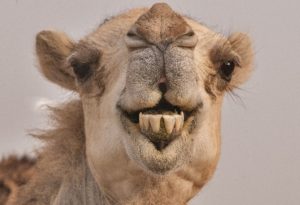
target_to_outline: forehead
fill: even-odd
[[[215,37],[216,33],[211,30],[207,27],[200,23],[192,19],[179,14],[168,8],[159,6],[161,7],[143,8],[133,9],[118,15],[114,16],[99,26],[96,30],[85,37],[85,39],[91,40],[92,42],[97,44],[99,47],[107,49],[112,47],[124,39],[124,37],[133,26],[137,27],[146,35],[150,35],[149,38],[156,39],[163,37],[171,36],[175,36],[185,31],[186,29],[191,28],[200,38],[205,37]]]
[[[167,4],[163,3],[158,3],[153,6],[146,12],[137,19],[133,26],[140,35],[152,43],[157,43],[161,41],[168,40],[174,40],[178,37],[192,29],[186,22],[183,17],[171,9]]]

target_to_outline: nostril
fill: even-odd
[[[167,84],[164,82],[162,82],[158,84],[159,89],[163,94],[166,93],[167,89]]]

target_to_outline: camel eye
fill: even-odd
[[[219,71],[221,76],[224,80],[229,81],[231,80],[232,74],[234,70],[235,66],[235,63],[232,61],[226,61],[222,63],[220,67],[220,70]]]
[[[76,63],[71,64],[73,68],[73,70],[78,79],[83,80],[87,79],[90,76],[91,72],[91,68],[89,64],[85,63]]]

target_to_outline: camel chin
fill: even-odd
[[[179,108],[165,102],[161,102],[154,107],[131,113],[129,113],[119,108],[120,112],[120,119],[124,128],[127,132],[125,142],[129,156],[145,169],[157,174],[165,174],[172,170],[175,170],[190,160],[192,149],[193,151],[193,137],[191,135],[197,125],[197,118],[201,112],[201,108],[197,107],[191,111],[183,111]]]

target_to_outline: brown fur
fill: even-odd
[[[143,15],[137,20],[136,25],[137,32],[149,42],[157,44],[162,41],[166,41],[169,42],[173,41],[180,36],[184,34],[190,28],[183,18],[178,14],[173,11],[167,4],[163,3],[158,3],[153,6],[149,11]]]
[[[67,65],[66,59],[74,48],[74,42],[70,41],[66,34],[60,32],[56,32],[42,31],[37,35],[36,40],[36,52],[38,56],[40,66],[40,70],[47,79],[62,86],[62,87],[73,90],[76,90],[75,80],[71,67]],[[60,72],[56,72],[58,68]]]
[[[76,165],[80,164],[80,160],[78,161],[73,159],[80,159],[83,154],[84,150],[82,127],[82,112],[80,102],[71,102],[70,104],[62,106],[61,108],[51,108],[52,116],[51,118],[54,125],[53,129],[34,135],[44,141],[47,145],[40,154],[40,159],[37,164],[37,172],[43,169],[42,174],[36,175],[31,179],[33,182],[29,187],[27,186],[23,188],[21,197],[19,196],[15,204],[34,204],[34,201],[38,200],[37,197],[40,197],[39,201],[43,204],[50,204],[48,195],[53,194],[53,192],[57,192],[57,188],[59,187],[64,175],[68,174],[69,170],[76,169]]]
[[[19,158],[15,156],[11,156],[7,158],[4,158],[0,163],[0,204],[3,205],[13,197],[15,196],[19,187],[26,184],[35,173],[35,160],[30,158],[26,157]]]
[[[39,160],[38,160],[35,168],[36,174],[30,176],[30,184],[26,186],[21,186],[18,191],[17,198],[15,194],[11,195],[8,204],[23,205],[48,205],[54,203],[52,196],[57,194],[62,183],[69,180],[72,185],[72,196],[73,204],[93,204],[93,202],[89,202],[89,198],[83,201],[82,193],[88,188],[91,187],[95,190],[93,195],[97,195],[99,201],[102,201],[104,205],[106,199],[102,199],[101,194],[96,187],[88,172],[85,159],[85,148],[83,124],[83,117],[82,106],[80,101],[75,100],[64,104],[56,108],[50,107],[50,118],[52,121],[53,128],[45,131],[39,131],[33,135],[45,143],[44,149],[39,154]]]
[[[229,36],[228,40],[221,39],[210,51],[210,58],[213,64],[213,69],[218,70],[221,64],[226,61],[231,61],[235,62],[237,68],[234,71],[232,79],[228,82],[225,81],[218,76],[217,72],[210,74],[207,78],[205,82],[205,88],[208,93],[214,98],[225,90],[230,91],[238,87],[241,83],[245,82],[250,75],[252,70],[252,66],[253,54],[249,37],[245,34],[240,33],[236,33]]]

